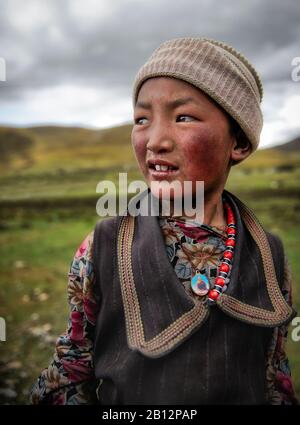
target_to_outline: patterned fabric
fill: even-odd
[[[95,379],[93,365],[93,348],[95,324],[100,302],[94,291],[95,278],[92,264],[93,232],[87,236],[76,253],[70,268],[68,283],[68,298],[70,306],[70,316],[66,332],[58,338],[54,355],[49,367],[43,371],[31,391],[31,404],[92,404],[97,401],[96,394],[97,387],[100,383]],[[217,268],[225,248],[226,233],[225,229],[201,225],[195,221],[182,218],[176,219],[160,218],[159,223],[164,237],[167,254],[179,280],[192,298],[199,297],[190,289],[190,279],[195,273],[197,269],[206,274],[212,287],[217,273]],[[273,336],[269,349],[266,367],[267,387],[267,399],[272,404],[293,404],[297,403],[292,383],[288,360],[285,351],[285,346],[288,330],[287,326],[281,326],[274,330]],[[291,295],[291,277],[288,264],[286,259],[285,279],[282,291],[287,302],[292,306]]]
[[[298,404],[299,402],[294,392],[290,369],[288,359],[285,352],[285,347],[288,335],[288,326],[283,325],[275,329],[268,353],[267,368],[267,382],[269,399],[271,404]],[[292,306],[292,281],[291,270],[286,256],[285,259],[285,267],[284,271],[285,275],[282,290],[285,299],[288,304]]]
[[[70,315],[66,332],[57,339],[54,356],[52,361],[47,369],[43,370],[31,393],[31,404],[92,404],[96,402],[96,383],[94,378],[93,361],[93,347],[95,323],[99,304],[99,300],[95,295],[93,290],[94,280],[94,275],[92,261],[92,232],[83,242],[77,251],[72,262],[68,276],[68,299],[70,307]]]
[[[192,291],[190,281],[195,274],[197,270],[206,275],[210,283],[210,288],[214,287],[215,279],[217,275],[217,268],[221,258],[225,249],[225,243],[227,236],[225,229],[216,228],[198,224],[196,221],[184,219],[174,219],[160,218],[159,223],[165,240],[166,250],[170,261],[179,279],[190,296],[195,299],[200,298]]]

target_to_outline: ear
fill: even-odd
[[[251,153],[252,152],[252,148],[250,142],[245,138],[234,137],[233,139],[233,143],[231,153],[231,159],[233,163],[238,163],[242,161],[248,157]]]

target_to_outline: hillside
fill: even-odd
[[[71,172],[88,169],[121,167],[125,164],[130,167],[135,167],[135,159],[131,147],[130,136],[132,126],[129,124],[102,130],[97,130],[75,127],[42,126],[23,128],[0,127],[0,160],[1,170],[0,175],[11,175],[17,172],[23,174],[31,174],[60,171]],[[300,137],[288,143],[272,148],[259,150],[246,161],[237,166],[236,169],[247,170],[290,166],[298,167],[300,163]]]
[[[61,200],[59,202],[71,202],[71,199],[95,198],[96,194],[95,187],[100,180],[110,180],[117,181],[119,172],[129,171],[128,181],[142,178],[138,168],[131,145],[131,130],[132,126],[129,124],[102,130],[97,130],[75,127],[42,126],[26,128],[20,128],[0,127],[0,200],[6,202],[16,201],[33,202]],[[228,182],[229,189],[241,193],[255,192],[260,191],[262,197],[280,189],[281,193],[285,192],[287,196],[299,190],[300,170],[300,160],[299,139],[295,139],[288,144],[274,148],[258,150],[245,161],[232,168]]]
[[[131,149],[130,138],[131,128],[129,124],[103,130],[92,130],[83,128],[47,126],[43,127],[18,128],[0,127],[0,155],[1,175],[18,173],[27,174],[46,172],[51,172],[58,170],[72,171],[91,168],[120,166],[125,162],[130,163],[135,160]]]
[[[300,151],[300,137],[297,137],[289,142],[276,146],[276,149],[281,151],[288,152],[295,152]]]

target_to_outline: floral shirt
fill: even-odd
[[[93,357],[93,350],[96,319],[100,302],[94,292],[95,280],[92,257],[93,245],[93,231],[86,238],[77,251],[72,262],[68,276],[68,299],[70,307],[70,314],[66,332],[58,338],[53,358],[49,366],[43,371],[34,385],[31,392],[31,404],[92,404],[97,402],[97,386],[102,383],[97,381],[94,376]],[[199,298],[191,289],[190,280],[197,270],[206,275],[209,280],[210,287],[213,287],[221,257],[225,249],[226,233],[225,228],[212,227],[183,218],[172,219],[160,217],[159,224],[164,237],[167,254],[179,280],[192,298]],[[283,325],[274,329],[272,340],[269,348],[266,366],[267,388],[267,398],[271,404],[296,404],[297,400],[294,392],[288,360],[285,351],[288,330],[287,326]],[[285,277],[282,292],[287,302],[292,306],[291,295],[291,277],[288,264],[286,259],[285,266]]]

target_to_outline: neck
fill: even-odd
[[[227,227],[227,222],[222,200],[222,191],[214,193],[205,193],[204,200],[204,215],[202,221],[205,224],[211,226],[218,227],[222,228]],[[198,219],[197,215],[194,210],[187,213],[185,209],[185,214],[180,217],[191,219]],[[170,216],[176,216],[176,212],[174,215],[174,209],[172,204],[171,206],[171,211]]]
[[[208,225],[218,227],[222,227],[227,226],[227,222],[224,207],[223,208],[222,193],[218,193],[211,196],[207,195],[205,196],[204,211],[204,218],[203,222]]]

